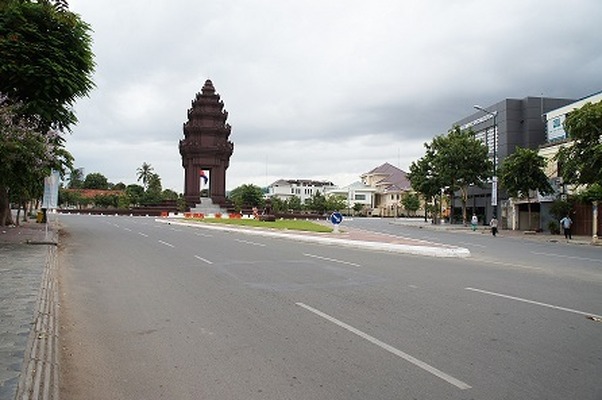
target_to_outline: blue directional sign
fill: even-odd
[[[329,218],[332,224],[337,225],[339,225],[343,220],[343,216],[338,212],[333,212],[330,216],[330,218]]]

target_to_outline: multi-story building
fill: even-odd
[[[377,189],[371,186],[365,184],[359,181],[343,187],[338,187],[326,188],[325,193],[326,196],[335,195],[346,198],[347,208],[346,212],[351,215],[351,211],[355,208],[356,204],[360,204],[362,208],[358,212],[362,215],[368,215],[373,209],[375,204],[374,203],[375,193]]]
[[[268,190],[267,197],[276,197],[286,201],[287,200],[294,196],[300,198],[302,204],[307,200],[312,198],[316,193],[320,193],[324,194],[325,190],[335,187],[333,183],[329,181],[321,181],[298,179],[294,179],[286,180],[282,179],[276,181],[268,186]]]
[[[546,229],[549,221],[556,219],[550,213],[552,202],[558,198],[565,200],[578,189],[576,186],[565,183],[560,176],[559,163],[555,157],[560,149],[571,144],[570,140],[564,128],[564,122],[568,114],[572,111],[580,108],[587,103],[597,103],[602,101],[602,92],[597,92],[567,105],[551,111],[545,114],[546,124],[546,142],[540,146],[539,154],[547,160],[546,174],[550,179],[555,192],[552,196],[542,196],[538,193],[535,199],[540,211],[537,222],[540,229]],[[587,209],[590,205],[585,205],[577,211],[582,214],[574,218],[576,222],[572,230],[577,234],[591,235],[593,231],[591,212]],[[524,224],[524,212],[520,211],[521,201],[516,201],[517,213],[517,219],[515,223],[519,230]],[[602,231],[602,227],[598,227],[597,232]]]
[[[545,97],[528,97],[521,99],[506,99],[480,110],[476,110],[468,116],[453,123],[452,127],[459,126],[461,130],[470,129],[475,132],[475,137],[483,141],[488,146],[490,159],[494,161],[497,169],[506,157],[514,152],[517,147],[536,149],[546,141],[545,114],[549,112],[574,102],[574,99],[551,98]],[[474,212],[478,215],[480,220],[489,221],[496,212],[504,228],[509,226],[508,215],[508,197],[502,190],[496,190],[493,179],[485,188],[470,187],[467,205],[470,213]],[[454,219],[458,221],[461,206],[459,197],[453,205],[456,211]]]
[[[385,163],[380,166],[373,169],[361,175],[361,180],[363,184],[375,189],[373,206],[370,214],[374,216],[389,216],[396,217],[406,213],[401,203],[403,196],[412,192],[411,185],[406,172],[388,163]]]

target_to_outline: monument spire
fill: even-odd
[[[225,205],[226,201],[225,191],[226,173],[234,146],[232,142],[228,140],[231,132],[231,127],[227,122],[228,112],[224,109],[224,105],[211,80],[207,79],[202,87],[201,92],[197,93],[187,114],[188,121],[183,124],[184,139],[180,140],[179,148],[182,159],[182,165],[185,171],[185,177],[184,194],[187,204],[191,206],[201,203],[201,196],[211,199],[214,204]]]

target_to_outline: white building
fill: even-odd
[[[357,204],[361,204],[363,206],[362,211],[366,213],[370,212],[374,207],[374,200],[377,189],[358,181],[344,187],[337,187],[327,188],[325,192],[325,196],[335,195],[344,197],[346,200],[348,212]]]
[[[602,101],[602,92],[597,93],[584,98],[560,108],[551,111],[545,114],[547,131],[547,142],[549,143],[567,140],[567,134],[564,129],[564,122],[568,113],[572,111],[580,108],[587,103],[597,103]]]
[[[276,181],[268,186],[268,197],[276,197],[282,200],[286,201],[294,196],[300,198],[302,205],[307,199],[311,199],[316,193],[320,193],[324,194],[326,190],[335,187],[333,183],[329,181],[321,181],[297,179],[286,180],[283,179]]]

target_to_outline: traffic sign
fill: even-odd
[[[330,216],[330,218],[329,218],[332,224],[337,225],[338,225],[343,221],[343,217],[341,213],[337,212],[333,212]]]

